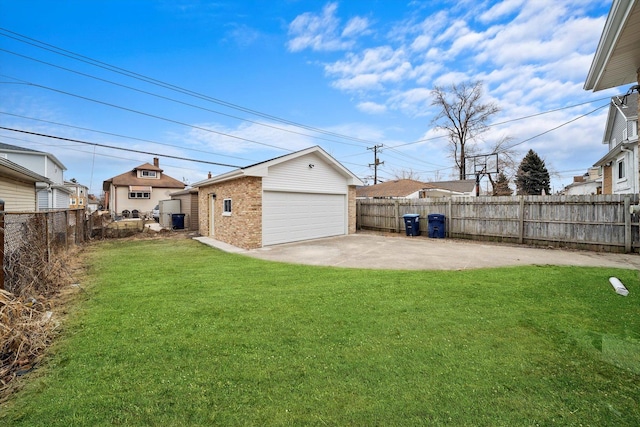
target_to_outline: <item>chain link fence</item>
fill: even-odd
[[[91,228],[89,218],[85,218],[85,209],[74,209],[29,213],[21,213],[3,212],[4,222],[0,224],[1,242],[3,241],[2,263],[4,275],[3,285],[4,289],[17,295],[21,294],[23,289],[37,290],[45,293],[46,289],[38,289],[47,286],[46,276],[50,266],[60,252],[66,252],[72,247],[88,240]]]

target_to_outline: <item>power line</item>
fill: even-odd
[[[589,112],[574,118],[555,127],[541,133],[533,136],[510,146],[496,151],[498,153],[502,153],[531,140],[551,132],[558,129],[571,123],[587,116],[609,105],[609,102]]]
[[[70,148],[73,147],[78,147],[77,144],[69,145],[63,145],[49,144],[39,141],[31,140],[20,138],[13,137],[6,135],[0,135],[0,139],[9,139],[15,141],[20,141],[25,142],[29,144],[36,144],[42,146],[60,148],[64,150],[72,151],[76,152],[81,153],[114,159],[129,161],[138,161],[140,160],[129,157],[126,157],[111,155],[103,153],[82,150],[77,148]],[[165,167],[181,168],[182,166],[171,164],[164,164]],[[96,148],[94,145],[94,149]]]
[[[250,159],[228,155],[192,148],[169,144],[151,140],[128,136],[110,132],[103,131],[82,127],[36,118],[0,111],[1,114],[46,123],[82,130],[112,136],[143,142],[166,146],[176,148],[208,154],[232,158],[240,160],[253,161]]]
[[[212,133],[264,146],[286,151],[293,152],[294,150],[289,149],[253,140],[217,131],[199,126],[193,125],[176,120],[129,108],[91,98],[42,85],[30,82],[10,76],[0,74],[2,76],[13,79],[25,85],[41,88],[69,96],[103,105],[110,107],[156,119]]]
[[[84,141],[76,139],[68,138],[45,134],[34,132],[11,128],[0,126],[0,129],[27,134],[43,137],[79,143],[94,146],[137,153],[156,156],[201,163],[233,168],[242,168],[240,166],[208,161],[197,159],[193,159],[177,156],[144,151],[112,146],[108,145]]]
[[[194,104],[186,102],[130,86],[88,74],[34,58],[4,49],[0,48],[0,51],[4,52],[27,59],[72,73],[133,91],[190,107],[246,122],[273,129],[294,134],[336,143],[360,147],[362,146],[332,139],[325,138],[275,126],[265,123],[255,121],[214,110]]]
[[[531,118],[560,111],[577,107],[605,100],[609,100],[611,97],[604,97],[581,103],[550,110],[548,110],[526,116],[519,117],[499,122],[493,123],[486,126],[489,128],[513,122]],[[387,148],[396,148],[428,141],[445,138],[448,136],[446,135],[442,135],[423,139],[408,143],[402,144]]]
[[[4,34],[0,33],[0,35],[62,56],[119,74],[157,86],[224,106],[233,109],[245,112],[254,115],[315,132],[340,138],[360,142],[366,144],[376,143],[375,142],[333,132],[295,122],[255,110],[202,94],[134,72],[55,46],[12,31],[4,28],[0,27],[0,32],[10,33],[14,35]]]

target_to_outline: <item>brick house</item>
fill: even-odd
[[[248,250],[270,245],[354,233],[356,226],[356,185],[363,185],[360,180],[321,148],[316,146],[310,148],[225,173],[193,184],[198,190],[199,234]]]

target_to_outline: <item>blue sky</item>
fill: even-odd
[[[177,159],[170,156],[241,167],[318,144],[358,176],[372,184],[373,145],[382,145],[378,177],[385,181],[409,172],[423,180],[448,180],[456,177],[443,132],[435,130],[431,120],[438,113],[431,104],[431,88],[475,80],[484,81],[484,101],[497,103],[501,111],[491,119],[492,126],[476,141],[478,153],[488,153],[498,141],[508,138],[520,159],[532,148],[546,161],[556,192],[607,153],[602,141],[609,97],[626,92],[627,87],[594,93],[582,89],[612,1],[577,0],[433,1],[225,1],[187,0],[146,1],[116,0],[20,1],[0,0],[0,126],[122,148],[160,154],[160,166],[171,176],[191,183],[204,179],[209,171],[215,175],[229,171],[231,167]],[[151,155],[1,130],[0,142],[51,152],[66,165],[65,179],[75,178],[100,194],[103,181],[153,159]]]

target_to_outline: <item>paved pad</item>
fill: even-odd
[[[365,232],[356,234],[271,246],[253,250],[242,250],[235,248],[233,252],[267,260],[302,264],[375,269],[411,269],[458,270],[520,265],[560,265],[593,266],[633,269],[640,269],[640,254],[616,254],[499,244],[453,239],[432,239],[420,236],[410,237],[399,234],[380,234]],[[198,240],[216,247],[214,239],[200,237]],[[231,251],[229,245],[218,245],[221,249]]]

